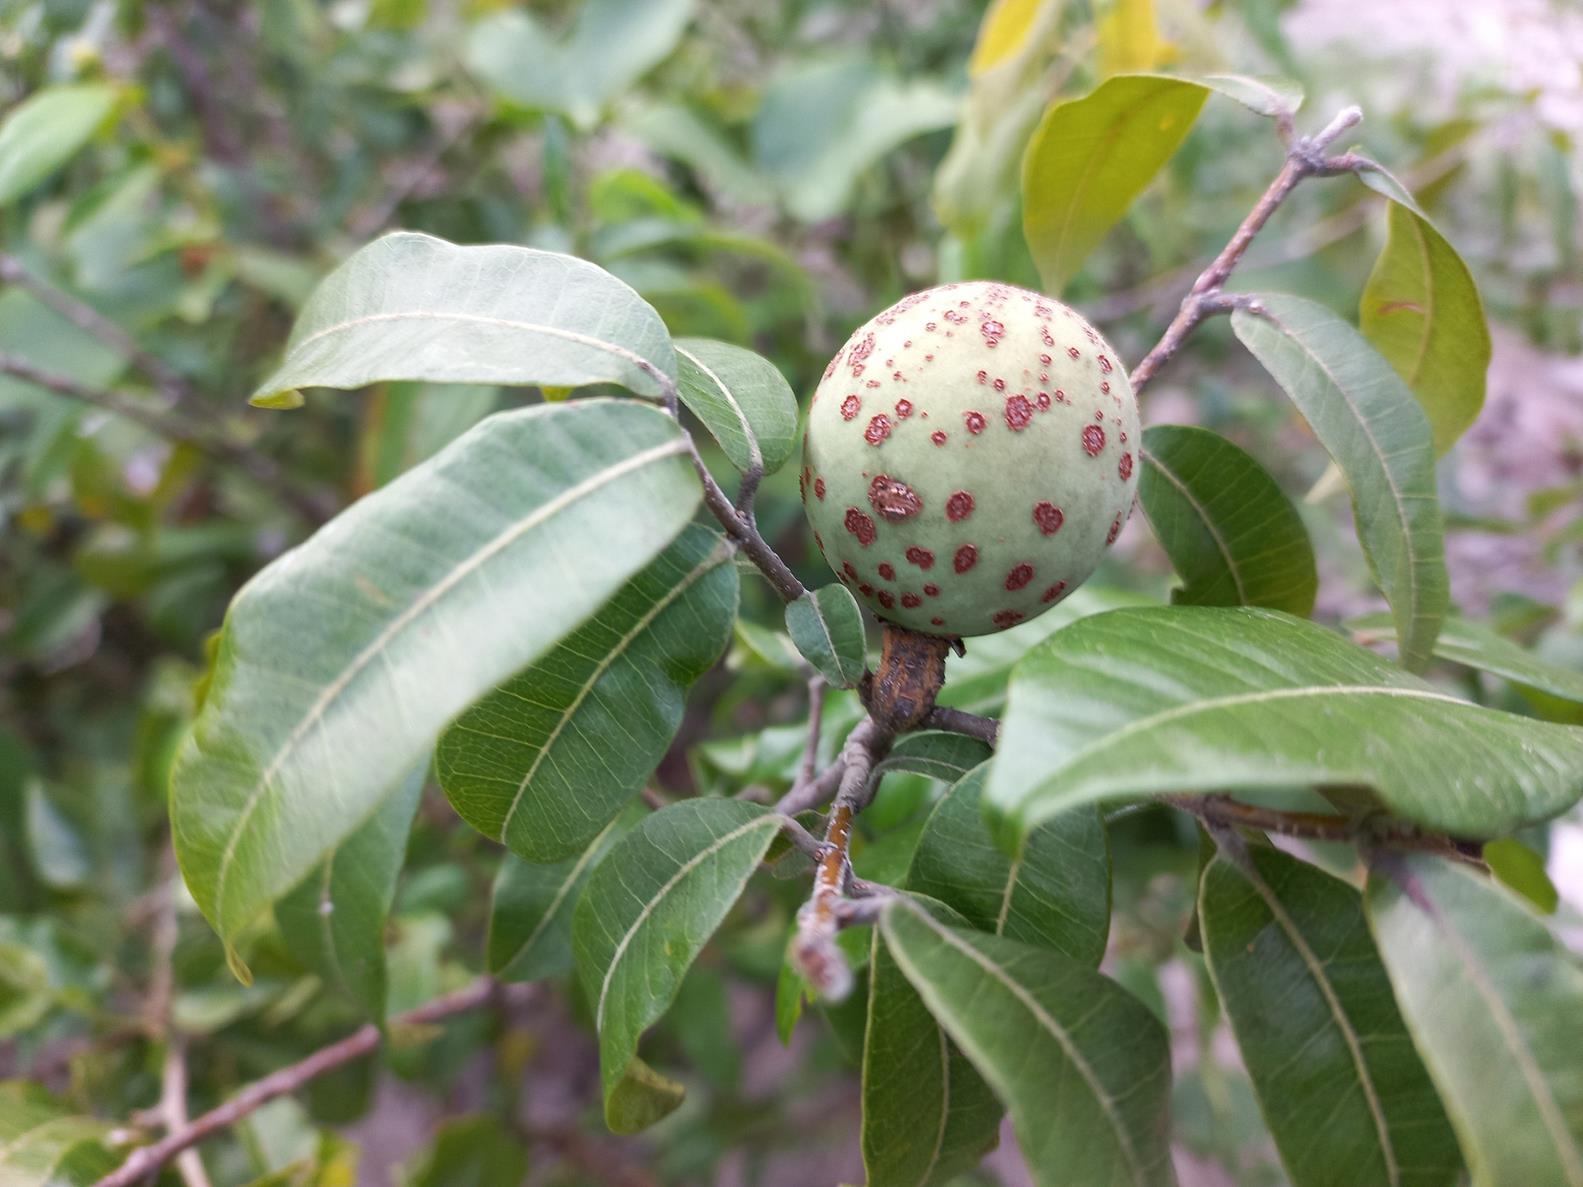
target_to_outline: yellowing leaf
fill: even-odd
[[[969,61],[969,75],[976,77],[1003,63],[1023,48],[1035,26],[1040,12],[1047,0],[995,0],[988,10],[980,27],[977,41]],[[1048,0],[1054,6],[1056,0]]]
[[[1109,12],[1098,22],[1097,29],[1102,74],[1107,76],[1119,73],[1150,71],[1174,58],[1174,48],[1160,36],[1152,0],[1116,0]]]

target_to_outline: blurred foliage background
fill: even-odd
[[[169,762],[227,600],[251,573],[312,530],[314,518],[388,481],[493,410],[542,393],[391,384],[281,418],[245,406],[313,283],[351,250],[392,227],[577,253],[624,278],[661,311],[672,331],[747,344],[774,360],[804,396],[851,327],[908,291],[950,279],[990,277],[1039,286],[1022,237],[1017,178],[1022,145],[1047,104],[1125,68],[1282,73],[1304,85],[1310,124],[1355,101],[1368,112],[1358,140],[1410,185],[1479,278],[1496,345],[1484,416],[1441,466],[1455,602],[1560,664],[1583,667],[1583,289],[1577,195],[1583,183],[1583,8],[1557,0],[1158,0],[1002,0],[990,24],[977,0],[589,0],[574,2],[0,0],[0,364],[21,361],[131,402],[131,417],[45,388],[20,367],[0,365],[0,1071],[44,1082],[81,1110],[124,1119],[153,1104],[168,1043],[192,1050],[195,1101],[210,1101],[356,1023],[275,937],[259,937],[250,987],[231,979],[217,941],[173,884],[164,799]],[[795,892],[769,888],[692,975],[657,1040],[658,1057],[689,1080],[690,1104],[650,1135],[617,1143],[599,1129],[594,1050],[573,988],[548,988],[349,1069],[257,1114],[204,1153],[214,1183],[513,1183],[530,1160],[534,1182],[795,1184],[857,1178],[853,1020],[837,1010],[780,1044],[773,987]],[[1184,1182],[1278,1184],[1281,1173],[1182,935],[1192,894],[1195,845],[1176,823],[1146,811],[1116,826],[1118,908],[1108,969],[1164,1012],[1173,1029]],[[1182,150],[1065,294],[1136,360],[1280,163],[1282,148],[1260,119],[1215,100]],[[772,635],[779,604],[749,580],[746,624],[725,666],[704,679],[655,785],[665,795],[783,780],[799,749],[800,686]],[[416,826],[389,933],[391,1009],[424,1001],[478,969],[497,850],[451,816],[432,788]],[[1249,448],[1297,496],[1322,479],[1322,453],[1221,325],[1208,326],[1149,394],[1145,421],[1207,424]],[[1298,291],[1350,314],[1384,235],[1383,202],[1349,178],[1303,187],[1252,250],[1238,284]],[[1340,499],[1321,488],[1302,506],[1324,564],[1321,618],[1375,609]],[[1164,598],[1171,573],[1136,516],[1093,596]],[[819,578],[789,469],[771,479],[759,505],[764,531],[810,582]],[[1583,942],[1583,827],[1563,822],[1536,838],[1563,893],[1563,931]],[[894,777],[864,824],[876,834],[917,821],[932,785]],[[1008,1140],[982,1181],[1023,1181]],[[881,870],[887,849],[876,841],[859,860]]]

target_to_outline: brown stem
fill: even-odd
[[[236,1123],[271,1100],[296,1092],[313,1079],[375,1051],[380,1045],[384,1034],[379,1027],[371,1024],[248,1086],[225,1103],[198,1117],[154,1144],[135,1150],[117,1170],[99,1180],[93,1187],[134,1187],[186,1150]],[[500,990],[493,978],[483,977],[458,990],[390,1019],[392,1027],[409,1027],[436,1023],[494,1002]]]
[[[950,640],[937,636],[925,635],[887,622],[883,627],[881,660],[877,671],[864,679],[859,691],[871,715],[886,735],[896,735],[917,728],[931,712],[945,676],[945,657],[951,646]]]
[[[1407,824],[1354,818],[1328,813],[1283,811],[1247,804],[1222,795],[1169,795],[1161,798],[1165,803],[1194,816],[1213,829],[1245,828],[1295,838],[1346,843],[1367,843],[1369,847],[1432,852],[1478,862],[1478,843],[1439,834],[1427,833]]]
[[[945,706],[934,706],[921,722],[924,727],[962,734],[979,739],[991,747],[997,746],[999,723],[996,719]]]

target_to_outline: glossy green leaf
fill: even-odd
[[[1366,899],[1369,920],[1409,1028],[1450,1115],[1476,1187],[1536,1184],[1583,1187],[1583,1062],[1578,1059],[1579,1018],[1583,1018],[1583,967],[1518,900],[1469,870],[1440,859],[1396,859],[1371,877]]]
[[[797,446],[798,403],[785,378],[772,364],[752,351],[711,339],[685,338],[674,343],[679,363],[678,390],[682,402],[700,419],[739,471],[775,472],[792,456]]]
[[[1096,968],[1105,953],[1110,917],[1110,860],[1106,835],[1097,810],[1091,805],[1052,817],[1031,831],[1013,859],[996,845],[984,821],[981,798],[988,767],[983,765],[954,784],[934,806],[914,851],[905,885],[951,906],[973,927],[1059,952],[1077,962]]]
[[[450,1118],[442,1123],[431,1143],[414,1160],[401,1177],[402,1187],[522,1187],[528,1171],[528,1156],[521,1136],[505,1129],[497,1117],[482,1114]]]
[[[276,921],[291,952],[325,981],[353,1000],[367,1015],[383,1021],[386,1001],[385,928],[413,821],[427,779],[426,761],[400,782],[370,818],[333,849],[328,857],[296,888],[275,904]]]
[[[1438,658],[1501,677],[1515,684],[1537,689],[1568,701],[1583,703],[1583,672],[1546,662],[1530,651],[1488,627],[1454,617],[1447,620],[1435,641],[1434,654]],[[1373,614],[1352,619],[1345,625],[1361,642],[1395,641],[1395,629],[1387,614]]]
[[[552,36],[531,13],[515,7],[493,12],[474,25],[466,41],[465,59],[469,68],[500,97],[523,107],[564,113],[581,128],[593,127],[606,106],[667,56],[677,44],[696,7],[695,0],[588,0],[578,7],[569,34],[561,40]]]
[[[1583,796],[1583,729],[1554,725],[1471,704],[1436,688],[1323,627],[1273,611],[1253,608],[1174,607],[1116,611],[1079,620],[1030,652],[1014,671],[999,745],[985,793],[999,840],[1010,841],[1059,811],[1129,795],[1300,786],[1371,788],[1390,811],[1430,828],[1468,836],[1497,834],[1551,817]]]
[[[833,583],[815,590],[810,590],[786,606],[785,620],[788,633],[802,656],[835,688],[855,688],[866,667],[866,643],[862,618],[856,599],[844,585]]]
[[[1204,868],[1197,914],[1206,957],[1218,995],[1237,1039],[1265,1117],[1294,1187],[1347,1187],[1367,1183],[1399,1187],[1436,1187],[1454,1182],[1461,1164],[1452,1130],[1403,1021],[1364,916],[1361,896],[1350,885],[1267,845],[1246,848],[1246,865],[1222,852]]]
[[[0,1081],[0,1183],[8,1187],[87,1187],[114,1169],[119,1161],[101,1143],[112,1127],[101,1120],[72,1114],[41,1088],[22,1081]]]
[[[675,352],[660,316],[627,285],[596,266],[571,256],[510,245],[457,246],[427,235],[397,231],[358,250],[321,282],[296,319],[281,366],[253,393],[252,404],[269,407],[296,407],[304,387],[356,388],[380,381],[409,380],[485,384],[538,384],[573,387],[615,382],[642,396],[657,397],[677,373]]]
[[[507,852],[495,880],[485,949],[489,972],[505,980],[531,981],[557,975],[572,968],[571,929],[576,902],[591,872],[620,836],[647,810],[637,804],[611,821],[580,855],[558,862],[543,864],[529,862]]]
[[[1305,618],[1312,611],[1318,584],[1315,559],[1307,531],[1291,502],[1263,467],[1241,448],[1205,428],[1159,424],[1144,431],[1139,499],[1158,540],[1184,583],[1172,600],[1189,605],[1257,605],[1285,611]]]
[[[1402,661],[1413,671],[1424,667],[1449,604],[1449,585],[1445,567],[1441,515],[1436,491],[1433,446],[1429,425],[1418,403],[1393,370],[1357,331],[1324,306],[1288,295],[1260,295],[1255,310],[1241,307],[1231,316],[1234,332],[1291,398],[1339,468],[1349,487],[1358,534],[1375,580],[1390,603],[1402,642]]]
[[[701,497],[679,428],[662,411],[634,401],[596,400],[528,408],[491,417],[434,457],[358,503],[251,580],[229,609],[204,707],[177,759],[172,779],[172,825],[182,870],[200,908],[228,944],[254,916],[296,884],[381,803],[391,787],[425,756],[439,730],[470,703],[562,640],[683,529]]]
[[[1492,344],[1478,289],[1465,262],[1396,179],[1367,170],[1357,175],[1367,184],[1391,198],[1388,239],[1371,272],[1360,301],[1359,318],[1362,333],[1389,362],[1418,399],[1432,427],[1436,453],[1443,454],[1470,427],[1483,407]]]
[[[38,185],[85,146],[113,110],[118,95],[115,88],[105,84],[85,83],[45,87],[11,109],[0,124],[0,207],[12,202]]]
[[[631,1132],[658,1117],[645,1114],[627,1117],[623,1098],[616,1097],[635,1061],[639,1036],[668,1009],[688,968],[729,911],[779,829],[778,818],[755,805],[733,800],[696,799],[677,802],[655,813],[617,843],[591,876],[575,911],[572,939],[575,962],[598,1028],[607,1123],[617,1132]]]
[[[925,730],[907,734],[898,740],[874,770],[877,775],[893,770],[917,773],[949,783],[954,783],[991,757],[993,752],[987,744],[968,735],[938,730]]]
[[[868,1187],[931,1187],[972,1169],[996,1143],[1002,1108],[989,1087],[949,1039],[890,954],[877,928],[871,938],[865,1035],[861,1075],[862,1111],[861,1145]]]
[[[1024,235],[1048,291],[1059,293],[1081,268],[1085,259],[1184,140],[1206,99],[1207,90],[1192,81],[1153,75],[1118,75],[1105,81],[1087,96],[1054,104],[1043,116],[1025,151],[1021,181]]]
[[[1060,954],[993,935],[948,928],[905,899],[887,908],[880,923],[887,948],[929,1009],[1009,1109],[1022,1153],[1037,1187],[1147,1187],[1174,1183],[1169,1146],[1170,1059],[1165,1029],[1144,1005],[1099,973]]]
[[[739,580],[730,548],[719,531],[693,524],[663,553],[556,646],[469,709],[443,735],[435,756],[438,778],[456,811],[476,828],[529,861],[555,861],[581,853],[640,789],[665,753],[681,722],[687,688],[716,662],[726,646],[737,611]]]

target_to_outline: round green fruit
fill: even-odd
[[[1091,575],[1135,505],[1140,425],[1125,367],[1102,337],[1074,311],[1050,297],[1004,284],[966,281],[911,294],[858,329],[828,366],[810,405],[801,478],[805,508],[821,551],[837,575],[881,618],[922,633],[952,637],[988,634],[1035,617],[1058,602]]]

